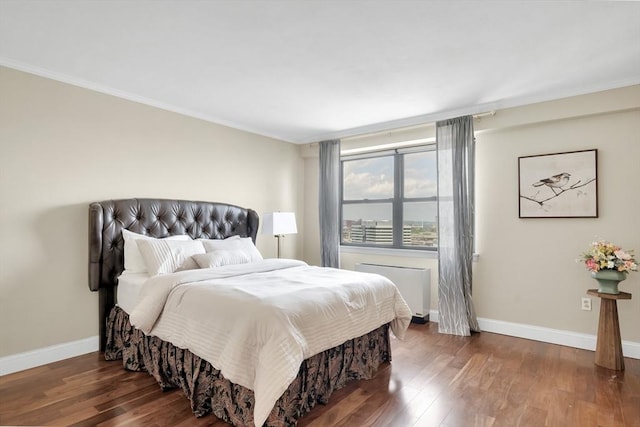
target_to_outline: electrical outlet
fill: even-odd
[[[591,311],[592,307],[591,304],[591,298],[587,298],[585,296],[582,300],[581,308],[582,310]]]

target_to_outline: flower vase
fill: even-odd
[[[592,277],[595,278],[598,283],[598,293],[615,294],[619,294],[618,286],[619,282],[625,280],[627,273],[614,270],[601,270],[596,272],[592,272]]]

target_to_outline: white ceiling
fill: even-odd
[[[62,1],[0,0],[0,64],[215,122],[296,143],[357,134],[640,83],[640,2],[528,1],[279,1]]]

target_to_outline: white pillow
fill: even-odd
[[[124,270],[131,273],[146,273],[148,269],[136,243],[136,241],[141,239],[148,240],[160,240],[152,237],[132,232],[122,228],[122,233],[124,240]],[[168,240],[191,240],[188,235],[175,235],[164,238]]]
[[[201,241],[181,241],[162,239],[147,240],[145,239],[138,239],[137,244],[144,259],[149,275],[154,276],[160,274],[170,273],[181,270],[195,269],[199,268],[192,258],[193,255],[206,253]]]
[[[237,250],[219,250],[203,254],[197,254],[192,257],[196,262],[200,268],[208,268],[219,267],[227,265],[242,264],[251,262],[250,258],[244,251],[236,249]]]
[[[263,257],[253,243],[251,237],[241,238],[238,236],[233,236],[223,240],[219,239],[201,240],[207,253],[222,250],[224,251],[237,250],[243,251],[249,258],[251,262],[255,262],[263,260]]]

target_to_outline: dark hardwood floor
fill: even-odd
[[[372,380],[354,382],[332,394],[329,404],[317,406],[299,422],[299,426],[391,426],[396,427],[465,426],[640,426],[640,360],[625,358],[626,371],[617,372],[595,367],[593,352],[482,332],[469,338],[437,334],[437,323],[411,326],[406,341],[393,340],[393,363],[384,366]],[[161,426],[226,426],[213,416],[197,419],[192,414],[187,400],[179,389],[163,393],[149,374],[124,371],[120,362],[105,362],[99,352],[0,377],[0,425],[52,425],[101,426],[128,425]]]

